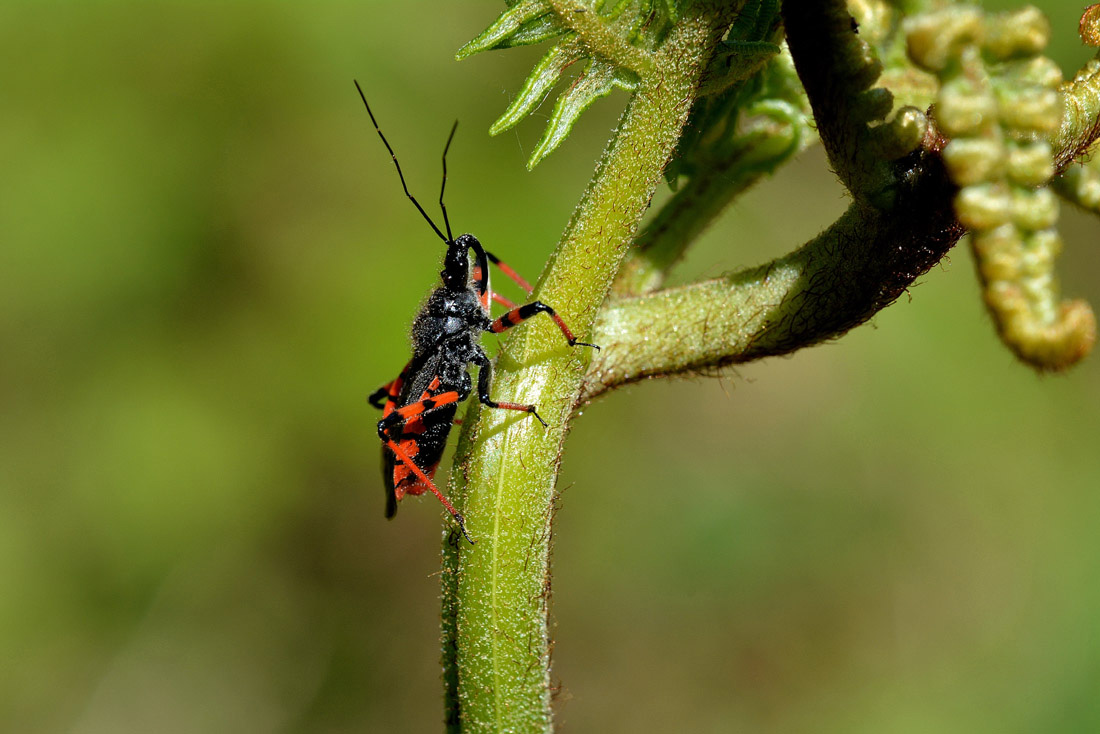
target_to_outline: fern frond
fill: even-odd
[[[460,49],[456,58],[463,59],[476,53],[550,41],[554,44],[530,72],[521,88],[505,112],[490,128],[490,134],[495,135],[519,125],[558,85],[569,84],[560,94],[549,122],[528,163],[531,169],[566,139],[580,115],[599,99],[616,89],[634,90],[641,74],[652,68],[654,50],[680,13],[677,0],[521,0],[513,3],[483,32]],[[579,61],[585,61],[582,73],[569,83],[565,78],[566,70]]]

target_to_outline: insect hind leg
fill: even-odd
[[[472,360],[479,366],[478,385],[478,397],[480,402],[487,407],[519,411],[532,414],[544,427],[548,427],[547,422],[537,413],[535,405],[506,402],[498,402],[491,399],[490,392],[492,373],[491,363],[484,353],[480,353]]]
[[[460,402],[468,395],[469,388],[459,391],[450,391],[434,395],[393,410],[377,423],[378,435],[384,444],[393,454],[397,462],[408,468],[424,487],[431,491],[455,520],[464,535],[471,544],[475,543],[466,530],[464,517],[459,513],[448,499],[436,486],[433,480],[414,460],[402,445],[391,436],[391,432],[438,409]],[[387,517],[393,516],[389,512],[390,506],[388,493],[387,498]],[[392,507],[396,510],[396,489],[395,487]],[[437,385],[437,381],[432,382]]]
[[[452,504],[435,485],[431,478],[418,467],[411,457],[393,440],[386,438],[384,440],[386,445],[394,454],[399,461],[409,468],[422,484],[430,490],[453,517],[462,533],[472,545],[476,543],[466,530],[464,516],[456,510]]]

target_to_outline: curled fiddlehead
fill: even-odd
[[[956,215],[969,232],[985,300],[1003,342],[1022,360],[1042,370],[1063,370],[1087,354],[1095,340],[1096,320],[1086,301],[1061,301],[1053,264],[1063,245],[1056,227],[1059,211],[1057,198],[1049,186],[1057,168],[1052,142],[1059,132],[1064,107],[1061,95],[1062,75],[1056,64],[1042,55],[1050,36],[1049,21],[1033,6],[1012,13],[986,14],[974,7],[955,7],[911,18],[907,25],[910,58],[937,76],[941,83],[934,110],[940,133],[950,139],[941,153],[948,172],[959,191],[955,198]]]

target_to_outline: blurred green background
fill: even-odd
[[[385,522],[374,413],[364,399],[408,358],[407,326],[439,270],[441,246],[409,205],[351,84],[361,80],[416,192],[433,200],[441,145],[453,118],[462,122],[451,156],[451,218],[533,279],[556,241],[626,98],[620,93],[583,118],[571,139],[532,174],[522,168],[548,110],[495,140],[485,133],[542,51],[528,48],[453,62],[453,52],[500,12],[500,2],[3,3],[0,15],[0,357],[0,730],[7,732],[419,732],[439,729],[438,572],[441,511],[434,499],[405,501],[396,521]],[[568,439],[556,529],[553,624],[558,719],[564,731],[821,732],[1098,732],[1100,727],[1100,356],[1059,377],[1040,377],[1014,362],[993,336],[964,246],[895,305],[840,342],[732,371],[722,378],[655,382],[627,388],[587,408]],[[679,281],[764,261],[814,235],[845,208],[845,196],[816,149],[732,207],[687,259]],[[1064,290],[1100,303],[1097,222],[1065,212]],[[1075,39],[1077,3],[1048,4],[1059,43],[1052,52],[1068,71],[1090,56]]]

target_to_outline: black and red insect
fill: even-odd
[[[478,366],[477,397],[486,407],[528,412],[546,426],[533,405],[494,401],[490,396],[493,367],[478,341],[483,332],[500,333],[542,312],[552,317],[570,346],[600,347],[578,340],[553,308],[537,300],[520,307],[490,290],[489,263],[493,264],[530,294],[531,286],[496,256],[484,249],[476,237],[467,233],[453,238],[443,197],[447,178],[446,156],[458,125],[452,127],[443,152],[443,179],[439,198],[446,234],[439,228],[408,189],[395,153],[380,129],[360,86],[355,82],[375,129],[390,153],[406,195],[447,248],[441,278],[443,283],[433,291],[412,325],[413,356],[397,377],[370,396],[370,403],[384,412],[377,426],[382,448],[387,519],[395,516],[398,502],[405,496],[432,492],[450,513],[469,542],[474,542],[466,531],[464,518],[432,482],[459,405],[474,389],[469,370],[472,365]],[[497,319],[491,318],[490,301],[502,304],[508,311]]]

